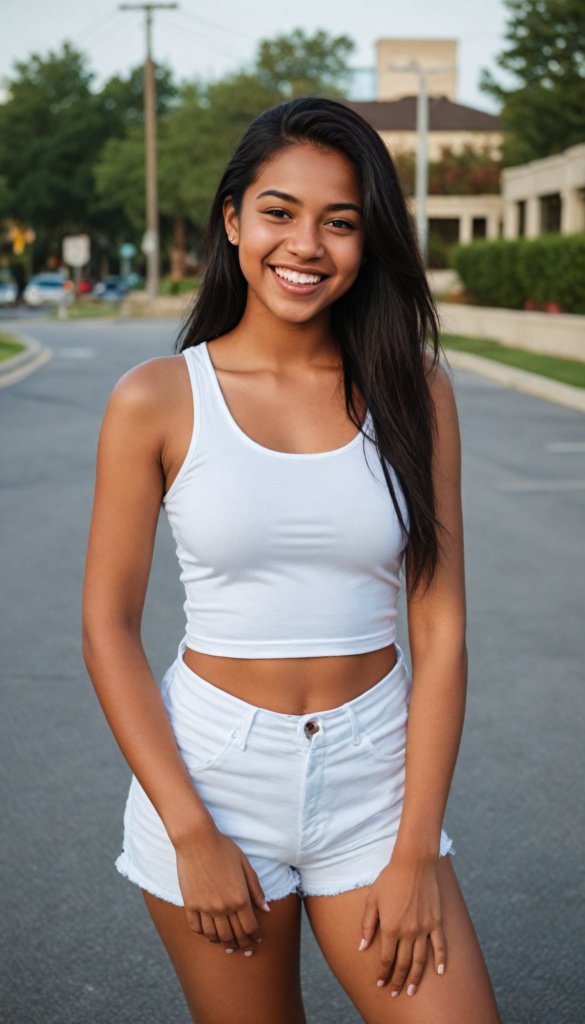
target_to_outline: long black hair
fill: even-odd
[[[377,450],[396,513],[408,537],[408,574],[410,591],[432,580],[439,557],[439,529],[432,472],[435,425],[434,407],[429,388],[429,376],[437,363],[439,348],[438,319],[393,162],[386,147],[374,129],[352,109],[337,101],[313,97],[289,101],[264,112],[250,125],[223,173],[211,210],[205,241],[205,270],[196,303],[179,336],[178,351],[225,334],[240,322],[247,302],[247,284],[240,267],[237,248],[230,244],[224,227],[223,205],[228,196],[238,212],[245,192],[268,161],[284,148],[301,142],[337,150],[353,163],[361,187],[366,259],[352,287],[331,306],[331,325],[342,359],[347,413],[360,430],[364,418],[359,413],[356,393],[370,413]],[[388,466],[392,466],[405,498],[408,520],[402,512]]]

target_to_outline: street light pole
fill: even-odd
[[[425,268],[428,261],[428,229],[427,206],[428,182],[428,159],[427,144],[428,122],[428,105],[426,75],[421,67],[419,73],[419,90],[417,98],[417,151],[416,174],[417,230],[419,249]]]
[[[414,61],[407,65],[388,65],[388,70],[418,75],[419,81],[416,114],[417,144],[416,179],[415,193],[416,197],[416,212],[417,236],[420,254],[425,267],[428,261],[428,229],[427,206],[428,184],[428,162],[427,139],[429,125],[427,75],[432,74],[443,74],[456,70],[452,67],[425,67]]]
[[[156,114],[156,93],[154,69],[154,63],[152,59],[152,33],[153,11],[157,9],[174,9],[178,7],[177,3],[120,4],[119,10],[143,10],[145,14],[146,44],[146,57],[144,71],[144,103],[146,162],[146,231],[143,241],[143,250],[147,259],[147,273],[146,290],[149,298],[154,298],[158,294],[160,271],[159,221],[158,212],[157,159]]]

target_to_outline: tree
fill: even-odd
[[[511,14],[506,35],[510,46],[499,55],[498,65],[517,79],[517,85],[506,88],[485,71],[482,76],[481,88],[502,102],[502,116],[511,135],[504,148],[504,161],[509,164],[516,164],[560,152],[569,146],[585,141],[585,0],[504,0]]]
[[[284,98],[294,98],[299,96],[321,94],[342,95],[350,74],[347,61],[356,44],[347,36],[333,37],[320,29],[311,37],[306,35],[302,29],[297,29],[288,35],[279,35],[271,40],[263,40],[259,46],[256,62],[256,71],[263,82],[272,89],[279,91]]]
[[[28,61],[16,64],[12,78],[8,83],[8,98],[0,109],[0,215],[34,227],[38,240],[35,247],[42,260],[65,233],[89,230],[105,249],[128,231],[128,221],[122,208],[103,204],[96,191],[93,170],[96,159],[107,140],[123,136],[130,125],[142,121],[142,69],[133,70],[126,79],[115,76],[98,92],[92,91],[93,75],[88,68],[86,58],[66,42],[60,52],[50,52],[45,58],[34,54]],[[177,92],[168,68],[156,68],[159,81],[159,109],[163,114],[175,99]]]
[[[493,159],[489,152],[476,150],[467,145],[461,152],[457,153],[447,147],[443,148],[440,161],[429,162],[429,194],[458,195],[499,193],[500,189],[499,181],[502,162]],[[416,161],[413,153],[407,152],[394,154],[394,159],[404,192],[408,195],[414,194]]]

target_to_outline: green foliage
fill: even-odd
[[[64,234],[81,230],[88,231],[101,242],[102,249],[115,244],[116,237],[128,234],[129,225],[140,223],[136,198],[129,219],[119,204],[103,203],[95,188],[94,165],[105,144],[115,148],[129,127],[142,121],[143,69],[132,71],[127,79],[115,76],[98,92],[92,91],[93,76],[83,55],[66,42],[59,52],[51,52],[45,57],[34,54],[28,61],[16,64],[12,78],[8,83],[8,99],[0,108],[0,217],[9,217],[35,228],[38,240],[35,247],[42,259]],[[169,109],[177,94],[168,68],[157,68],[158,104],[161,114]],[[138,194],[144,189],[142,172],[131,185]],[[131,146],[139,150],[140,144],[130,130]],[[125,172],[133,171],[134,163],[126,159]],[[131,207],[130,184],[126,183]],[[144,166],[143,151],[139,158]]]
[[[468,145],[459,153],[455,153],[448,147],[443,148],[440,161],[429,162],[429,194],[458,195],[483,194],[497,194],[500,190],[499,182],[501,163],[493,159],[488,151],[477,151]],[[415,190],[416,159],[413,153],[398,153],[393,156],[405,195],[413,195]]]
[[[466,246],[455,246],[451,255],[452,265],[457,271],[468,291],[480,301],[488,305],[509,308],[523,308],[525,304],[536,307],[551,303],[559,306],[563,312],[585,314],[585,233],[571,235],[545,235],[533,240],[520,239],[514,240],[478,241]]]
[[[342,95],[349,76],[347,61],[356,44],[347,36],[333,37],[319,29],[311,38],[300,28],[287,35],[281,34],[270,40],[261,40],[256,61],[256,73],[267,87],[280,93],[282,98],[295,98],[299,96],[321,94]]]
[[[517,164],[563,151],[567,147],[585,141],[585,0],[503,0],[511,13],[506,36],[510,46],[497,58],[499,66],[517,79],[517,86],[505,87],[484,71],[480,88],[502,102],[502,115],[511,135],[504,147],[504,159],[507,164]]]
[[[0,108],[0,173],[11,193],[10,215],[40,230],[52,231],[68,223],[84,228],[91,216],[93,188],[92,164],[109,131],[102,123],[94,95],[90,91],[92,76],[86,65],[85,58],[66,43],[60,53],[50,53],[46,59],[34,54],[27,63],[17,63],[15,77],[8,83],[9,98]]]

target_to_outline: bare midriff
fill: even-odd
[[[393,644],[379,650],[357,655],[278,659],[238,659],[201,654],[187,647],[183,660],[191,671],[213,685],[252,705],[282,714],[301,715],[330,710],[351,701],[375,685],[395,667],[397,656]]]

